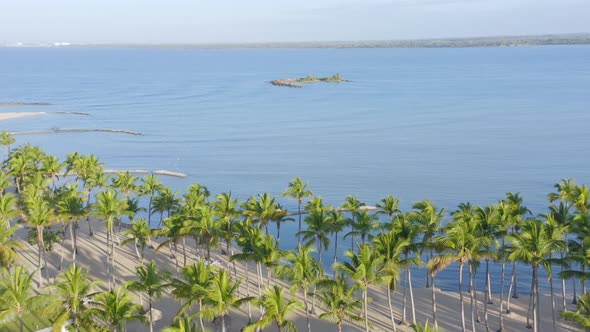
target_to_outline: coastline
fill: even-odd
[[[104,253],[106,241],[105,227],[103,222],[91,219],[94,235],[88,238],[88,223],[84,220],[79,222],[77,264],[90,268],[90,274],[93,279],[106,280]],[[460,330],[459,293],[436,290],[439,327],[448,332]],[[370,291],[369,318],[374,326],[372,332],[391,332],[392,330],[385,287],[371,287]],[[132,245],[116,247],[116,274],[117,284],[134,279],[138,259]],[[504,316],[505,331],[529,331],[526,327],[526,315],[528,304],[528,296],[522,296],[511,300],[511,314]],[[59,272],[60,257],[63,253],[63,262],[62,271],[70,265],[71,257],[71,243],[69,238],[62,244],[56,242],[52,252],[47,255],[48,267],[43,273],[48,274],[50,283]],[[162,319],[154,323],[155,330],[159,331],[170,324],[180,305],[167,292],[160,300],[154,301],[154,308],[162,312]],[[418,322],[432,321],[431,288],[413,288],[416,311],[416,318]],[[19,250],[19,263],[23,265],[30,271],[34,271],[37,258],[37,249],[26,242],[27,230],[21,225],[15,236],[25,241],[23,249]],[[175,273],[175,260],[170,258],[172,253],[167,246],[158,252],[146,246],[145,253],[146,262],[154,258],[159,268]],[[541,331],[552,330],[551,298],[546,294],[541,295]],[[248,321],[247,305],[231,312],[231,331],[239,331]],[[498,294],[494,293],[488,317],[490,330],[497,331],[499,324],[498,310],[499,300]],[[311,324],[313,331],[335,331],[335,324],[316,318],[322,311],[318,303],[317,315],[312,315]],[[243,280],[240,289],[240,296],[247,296],[246,272],[244,264],[236,261],[235,268],[231,266],[230,271]],[[402,313],[403,289],[400,284],[393,297],[394,313],[398,324]],[[483,308],[483,292],[477,292],[480,323],[476,323],[477,330],[485,330]],[[227,268],[227,258],[219,248],[211,251],[213,261],[220,261],[219,268]],[[191,264],[200,254],[195,250],[193,241],[188,240],[187,245],[187,264]],[[249,291],[251,296],[257,295],[257,284],[253,265],[250,264]],[[304,310],[299,310],[294,320],[300,331],[307,331]],[[558,318],[558,330],[566,332],[582,331],[570,323]],[[465,307],[467,327],[471,331],[470,315],[471,309],[467,293],[465,293]],[[352,325],[347,322],[344,327],[343,332],[358,332],[363,330],[360,325]],[[127,326],[127,331],[142,331],[146,329],[145,325],[135,322]],[[288,292],[289,284],[274,278],[271,283],[278,285]],[[252,319],[257,319],[259,315],[258,307],[251,306]],[[411,322],[410,298],[408,293],[407,299],[408,307],[406,319]],[[407,325],[398,325],[397,330],[401,332],[413,330]],[[164,241],[163,237],[153,237],[152,242],[156,245]],[[177,258],[182,266],[181,245],[179,244]],[[555,295],[556,303],[561,303],[561,295]],[[119,231],[115,232],[117,239],[124,239]],[[568,310],[575,310],[575,306],[568,302]],[[297,293],[295,297],[302,299],[301,294]],[[212,323],[207,323],[207,327],[213,328]],[[276,331],[269,327],[266,331]],[[140,297],[135,296],[138,303]],[[266,271],[261,274],[266,277]]]
[[[3,112],[1,113],[0,114],[0,121],[13,119],[27,117],[35,116],[47,114],[49,113],[45,112]]]

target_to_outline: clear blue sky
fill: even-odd
[[[288,0],[0,0],[0,43],[12,42],[137,43],[203,43],[294,41],[378,40],[536,34],[582,32],[590,32],[590,0]]]

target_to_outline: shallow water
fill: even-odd
[[[30,142],[62,157],[72,150],[96,154],[109,168],[164,169],[190,174],[187,179],[166,178],[165,182],[181,192],[193,181],[207,185],[214,194],[229,190],[244,199],[261,191],[279,195],[295,175],[311,182],[311,189],[329,204],[339,205],[347,194],[354,194],[371,206],[389,193],[402,198],[401,208],[408,210],[413,202],[426,198],[452,211],[458,203],[493,204],[508,191],[520,192],[534,214],[545,212],[546,196],[553,184],[565,177],[574,177],[579,183],[590,183],[588,145],[590,69],[590,46],[559,46],[549,47],[443,49],[273,49],[239,50],[111,49],[64,49],[0,48],[0,101],[50,102],[51,106],[3,107],[0,111],[50,111],[87,112],[91,116],[51,115],[2,121],[0,128],[15,131],[93,128],[123,129],[143,132],[144,136],[101,133],[79,133],[18,137],[18,142]],[[337,72],[353,82],[338,84],[311,84],[302,89],[276,88],[268,83],[271,79],[312,75],[331,75]],[[442,288],[455,288],[457,268],[453,266],[441,274],[437,283]],[[296,223],[282,226],[282,247],[293,247]],[[280,199],[289,209],[296,209],[296,202]],[[499,274],[499,266],[493,265],[494,276]],[[523,294],[529,282],[521,282]],[[343,251],[351,241],[344,241]],[[323,259],[330,261],[331,252]]]

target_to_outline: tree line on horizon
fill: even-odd
[[[205,186],[194,184],[182,195],[165,186],[153,174],[140,178],[125,171],[109,178],[97,156],[70,153],[63,162],[35,146],[25,145],[11,151],[14,140],[2,132],[0,143],[8,148],[0,175],[0,322],[17,321],[22,332],[27,315],[38,313],[58,327],[69,321],[75,330],[120,331],[132,320],[144,321],[153,330],[153,301],[168,293],[182,304],[168,331],[206,331],[204,321],[213,321],[224,332],[231,307],[247,307],[249,322],[244,331],[257,331],[272,324],[282,331],[298,331],[289,316],[303,308],[309,332],[312,317],[330,320],[340,332],[345,322],[354,322],[368,332],[372,329],[369,289],[385,289],[388,301],[388,320],[393,331],[401,324],[410,324],[418,331],[438,330],[436,275],[452,264],[459,265],[458,285],[462,331],[481,329],[490,330],[489,311],[499,312],[499,329],[504,330],[504,316],[510,314],[511,299],[517,296],[517,262],[527,263],[532,273],[527,326],[539,332],[539,271],[546,270],[550,287],[554,331],[558,331],[555,279],[561,282],[561,316],[590,329],[590,296],[586,291],[587,267],[590,261],[589,188],[566,178],[555,185],[555,192],[548,194],[549,205],[546,213],[534,216],[525,206],[519,193],[509,193],[496,204],[482,207],[463,202],[450,214],[426,200],[415,203],[409,212],[398,209],[399,199],[390,195],[380,200],[374,213],[351,194],[339,208],[327,205],[309,189],[309,184],[295,177],[282,195],[297,201],[298,213],[289,213],[271,194],[259,194],[242,201],[226,192],[213,197]],[[103,257],[107,276],[105,283],[89,279],[90,271],[77,263],[77,237],[93,235],[92,224],[102,221],[106,227],[106,240]],[[424,267],[428,275],[425,286],[432,289],[432,326],[417,321],[412,282],[412,268]],[[138,258],[135,280],[116,280],[117,249],[130,244]],[[30,272],[20,265],[18,252],[24,245],[15,235],[20,226],[27,229],[29,243],[37,247],[36,269]],[[48,284],[47,255],[52,255],[53,244],[71,244],[67,267],[61,250],[56,281]],[[157,251],[169,249],[174,271],[166,271],[144,258],[144,251],[151,246]],[[280,251],[280,224],[298,222],[297,247]],[[503,266],[498,304],[493,308],[489,264],[495,262]],[[484,299],[478,300],[473,277],[481,264],[485,270]],[[344,238],[352,241],[342,261],[337,255],[339,234],[349,229]],[[578,311],[567,311],[566,282],[571,280]],[[393,308],[394,293],[403,284],[401,317],[395,317]],[[326,272],[322,252],[334,251],[331,277]],[[220,264],[213,264],[211,252],[220,248],[226,259]],[[465,291],[471,302],[470,325],[466,324]],[[77,234],[78,222],[88,223],[89,234]],[[238,276],[235,261],[243,263],[246,277]],[[289,281],[290,297],[276,280]],[[138,292],[141,304],[135,304],[129,292]],[[269,234],[269,223],[276,223],[276,236]],[[192,261],[186,250],[197,252],[198,260]],[[463,280],[464,269],[468,271],[468,290]],[[154,236],[164,238],[160,244],[151,243]],[[148,218],[135,218],[145,209]],[[240,294],[239,286],[246,285],[246,294]],[[140,204],[140,197],[146,197],[147,207]],[[581,295],[578,299],[575,286],[578,281]],[[511,276],[507,286],[504,281],[507,273]],[[159,226],[151,228],[153,217]],[[442,223],[447,215],[451,218],[447,224]],[[122,230],[123,221],[130,224]]]

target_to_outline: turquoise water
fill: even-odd
[[[509,191],[520,192],[533,213],[545,213],[546,195],[561,178],[574,177],[578,182],[590,184],[588,138],[590,118],[590,46],[558,46],[550,47],[443,49],[275,49],[239,50],[112,49],[0,49],[0,101],[50,102],[50,107],[4,107],[0,111],[62,111],[88,112],[91,116],[51,115],[2,121],[0,128],[15,131],[86,128],[126,129],[142,132],[144,136],[90,133],[18,136],[18,143],[30,142],[62,157],[72,150],[96,154],[110,168],[131,168],[166,169],[190,174],[187,179],[165,179],[166,183],[181,191],[194,181],[208,186],[213,193],[230,191],[244,199],[261,191],[279,195],[295,175],[310,181],[312,190],[331,204],[339,205],[347,194],[354,194],[371,206],[389,193],[402,198],[402,208],[408,209],[413,202],[426,198],[450,210],[466,200],[478,205],[494,203]],[[302,89],[276,88],[268,83],[271,79],[309,75],[331,75],[337,72],[353,82],[340,84],[311,84]],[[440,287],[454,287],[457,269],[452,268],[440,275]],[[292,246],[296,224],[282,226],[284,247]],[[286,207],[296,208],[295,202],[284,200]]]

